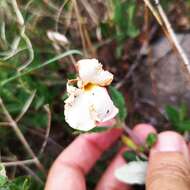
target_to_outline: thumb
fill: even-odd
[[[161,190],[165,189],[170,190],[189,190],[190,188],[190,173],[189,158],[189,154],[187,146],[182,136],[181,136],[177,133],[168,131],[159,134],[157,143],[152,149],[150,155],[149,163],[146,182],[146,189],[149,190]]]

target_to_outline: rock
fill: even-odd
[[[171,45],[167,39],[163,38],[154,44],[150,47],[151,53],[148,58],[143,61],[142,66],[140,63],[139,67],[134,76],[134,83],[137,90],[137,94],[136,99],[143,99],[151,101],[161,108],[163,108],[168,104],[175,105],[179,106],[182,103],[186,103],[190,107],[190,75],[185,68],[181,58],[177,52],[173,50]],[[190,61],[190,34],[178,34],[177,36]]]

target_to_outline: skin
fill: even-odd
[[[60,155],[56,160],[50,170],[46,184],[45,190],[86,190],[85,177],[101,156],[104,151],[111,147],[112,144],[118,140],[122,133],[122,129],[114,129],[102,133],[81,135],[72,142]],[[172,131],[167,131],[162,133],[158,134],[158,142],[151,150],[149,160],[149,164],[146,179],[146,189],[149,190],[186,190],[190,189],[190,185],[189,150],[182,136]],[[115,168],[119,167],[125,163],[121,155],[123,149],[118,152],[118,153],[102,176],[96,187],[96,190],[133,190],[130,186],[120,182],[114,177]],[[147,124],[140,124],[135,126],[133,130],[143,143],[149,133],[156,133],[156,130],[151,126]]]

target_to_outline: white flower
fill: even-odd
[[[105,87],[102,87],[111,83],[112,79],[113,79],[113,75],[107,71],[104,71],[101,64],[97,60],[93,59],[86,59],[84,60],[80,60],[77,64],[79,75],[78,79],[70,81],[69,80],[67,86],[67,90],[69,97],[65,101],[65,113],[64,111],[66,121],[72,128],[77,129],[82,131],[86,131],[90,130],[95,127],[97,122],[104,122],[109,120],[115,117],[118,112],[118,110],[114,105]],[[78,85],[76,87],[71,85],[73,83]],[[96,69],[99,68],[99,70]]]
[[[69,42],[65,35],[59,33],[54,31],[48,31],[47,34],[48,38],[52,41],[63,45],[69,44]]]
[[[102,64],[96,59],[83,59],[79,61],[78,62],[76,65],[79,73],[79,77],[83,83],[83,85],[85,85],[89,83],[96,84],[102,86],[107,86],[112,82],[113,78],[113,74],[107,71],[104,71],[102,68]]]

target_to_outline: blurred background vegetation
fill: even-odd
[[[135,91],[129,72],[134,65],[147,55],[139,53],[143,44],[154,41],[163,35],[162,31],[153,16],[149,12],[148,15],[143,1],[133,0],[16,0],[0,0],[0,132],[1,162],[5,163],[7,172],[9,179],[0,177],[0,189],[16,190],[43,189],[45,181],[45,174],[56,157],[75,137],[71,128],[68,127],[64,120],[64,100],[66,96],[65,89],[66,79],[75,77],[74,63],[81,58],[95,57],[99,59],[105,67],[115,75],[113,85],[122,91],[129,109],[129,115],[127,119],[128,124],[131,126],[140,121],[146,121],[151,111],[147,111],[145,114],[134,108],[133,96]],[[189,0],[162,0],[161,3],[164,8],[175,31],[182,32],[188,32],[190,28],[189,14],[190,6]],[[89,189],[93,188],[99,175],[106,166],[101,160],[88,179]],[[56,39],[53,32],[59,33],[61,40]],[[162,117],[156,112],[154,119]],[[36,155],[39,159],[40,163],[34,159]],[[105,160],[112,155],[108,154],[104,159]],[[18,161],[25,161],[28,163],[18,163]],[[9,166],[8,162],[12,162]]]

